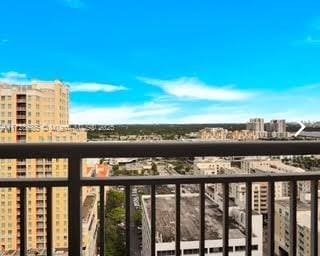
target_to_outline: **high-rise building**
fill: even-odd
[[[267,128],[269,137],[280,138],[286,138],[290,135],[289,134],[286,130],[286,124],[285,120],[281,119],[283,120],[271,120]]]
[[[256,182],[252,184],[252,209],[260,214],[266,214],[268,209],[267,204],[268,182]],[[230,189],[230,198],[232,198],[236,205],[240,206],[241,208],[245,209],[246,205],[246,197],[245,197],[247,189],[246,188],[246,184],[242,183],[233,183],[229,185]],[[212,199],[216,200],[216,198],[221,196],[222,192],[222,188],[221,184],[211,184],[208,188],[207,192]],[[231,167],[229,168],[223,168],[221,173],[230,175],[239,174],[243,174],[245,175],[251,172],[235,167]]]
[[[69,129],[69,88],[60,81],[50,82],[36,82],[28,86],[21,86],[5,84],[0,84],[0,143],[57,142],[83,142],[87,140],[86,131]],[[20,178],[25,177],[66,177],[68,168],[67,159],[0,159],[0,177]],[[20,242],[19,226],[20,212],[20,191],[14,188],[0,188],[0,252],[6,250],[18,250]],[[44,188],[29,188],[27,192],[27,248],[44,249],[46,245],[46,192]],[[53,223],[53,248],[66,248],[68,244],[68,237],[67,188],[54,188],[52,213]]]
[[[253,118],[252,120],[251,118],[247,124],[246,129],[255,133],[258,137],[259,138],[264,138],[268,135],[264,128],[264,119],[262,118]]]
[[[270,159],[266,160],[243,160],[241,163],[241,168],[249,173],[302,173],[306,172],[304,169],[286,164],[277,159]],[[275,182],[275,199],[286,199],[290,197],[290,186],[288,182]],[[310,190],[310,183],[303,181],[297,181],[298,191],[298,196]]]
[[[264,129],[264,119],[262,118],[253,118],[252,120],[251,118],[247,124],[247,130],[258,132],[262,132],[266,131]]]
[[[268,131],[270,132],[285,133],[286,131],[286,121],[282,119],[283,120],[271,120],[270,122]]]
[[[289,255],[290,249],[290,210],[290,203],[289,198],[285,200],[276,200],[275,205],[275,249],[276,255]],[[311,239],[311,213],[310,209],[311,205],[311,201],[301,201],[297,199],[297,209],[296,213],[297,221],[297,255],[306,256],[310,256],[312,255],[310,243]],[[320,231],[318,228],[318,236],[320,235]],[[319,238],[318,241],[314,241],[319,244],[320,240]],[[317,221],[320,221],[319,216]],[[320,251],[320,249],[318,249],[318,254]],[[319,206],[317,210],[320,210]]]

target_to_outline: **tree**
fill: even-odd
[[[102,164],[107,161],[105,160],[107,159],[103,158],[101,159],[100,159],[99,163]]]
[[[121,256],[125,254],[125,247],[124,230],[122,225],[119,225],[123,223],[125,219],[124,200],[124,196],[122,192],[115,190],[111,190],[107,192],[106,201],[106,206],[107,204],[106,213],[106,225],[105,223],[106,236],[107,238],[105,242],[106,248],[106,255],[115,256]]]
[[[181,174],[184,174],[184,165],[180,162],[178,162],[174,168],[175,171]]]
[[[153,162],[152,161],[151,172],[152,170],[152,175],[159,175],[158,168],[157,170],[157,165]]]
[[[112,175],[115,176],[119,176],[119,170],[120,172],[119,167],[119,165],[113,165],[112,170]]]
[[[141,226],[142,224],[142,217],[141,210],[136,210],[134,214],[134,219],[135,223],[137,226]]]
[[[107,194],[106,200],[106,204],[110,210],[115,209],[113,208],[123,207],[124,203],[124,194],[121,192],[114,190],[110,190]]]

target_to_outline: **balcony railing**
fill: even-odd
[[[287,181],[290,185],[290,250],[289,255],[295,256],[297,252],[296,244],[297,236],[297,181],[311,181],[311,255],[318,255],[318,181],[320,177],[320,173],[309,172],[294,174],[272,174],[238,175],[192,176],[151,176],[129,177],[87,178],[81,177],[81,163],[83,158],[114,157],[183,157],[206,156],[246,156],[269,155],[299,155],[320,154],[320,142],[242,142],[214,143],[188,142],[129,143],[87,143],[65,144],[60,143],[52,144],[0,144],[0,158],[4,159],[51,158],[68,158],[68,178],[28,178],[10,179],[6,178],[0,179],[0,187],[10,187],[18,188],[20,192],[20,207],[21,211],[20,224],[20,254],[25,255],[27,251],[26,227],[27,213],[26,195],[28,187],[46,187],[47,224],[46,222],[47,238],[46,243],[47,255],[52,255],[52,187],[68,187],[68,219],[69,223],[68,234],[68,245],[69,255],[81,255],[81,192],[83,186],[98,186],[100,190],[100,203],[105,201],[105,186],[125,186],[125,198],[126,256],[132,255],[130,251],[130,202],[131,186],[138,185],[151,185],[151,247],[150,255],[155,256],[156,246],[156,186],[170,184],[176,186],[176,228],[175,251],[176,255],[181,255],[180,210],[181,194],[180,189],[182,184],[200,184],[200,236],[199,247],[201,256],[205,256],[205,184],[222,184],[223,190],[223,225],[222,236],[224,256],[228,255],[229,239],[229,218],[228,214],[229,200],[229,183],[246,183],[246,223],[245,227],[246,241],[245,252],[248,256],[252,255],[252,223],[251,219],[252,211],[252,182],[268,182],[268,188],[268,256],[274,255],[274,235],[275,227],[274,212],[275,202],[274,198],[275,182]],[[105,255],[105,241],[104,218],[101,218],[99,231],[101,239],[98,244],[100,255]],[[105,216],[105,204],[99,204],[99,216]]]

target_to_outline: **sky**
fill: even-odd
[[[262,117],[266,120],[284,118],[290,121],[310,120],[315,121],[320,119],[320,1],[301,0],[250,0],[237,1],[197,0],[178,1],[166,0],[119,0],[115,1],[91,0],[0,0],[0,82],[28,84],[36,80],[51,81],[59,79],[69,84],[71,93],[71,122],[85,124],[182,123],[202,123],[245,122],[252,117]]]

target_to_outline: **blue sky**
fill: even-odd
[[[170,0],[152,1],[141,0],[137,1],[67,0],[1,0],[0,5],[0,81],[5,82],[29,83],[33,80],[51,80],[60,79],[68,83],[71,89],[71,119],[73,123],[190,123],[245,122],[248,118],[258,116],[266,119],[285,118],[290,121],[303,120],[320,120],[320,1],[278,1],[274,0],[228,1],[202,0],[174,1]]]

